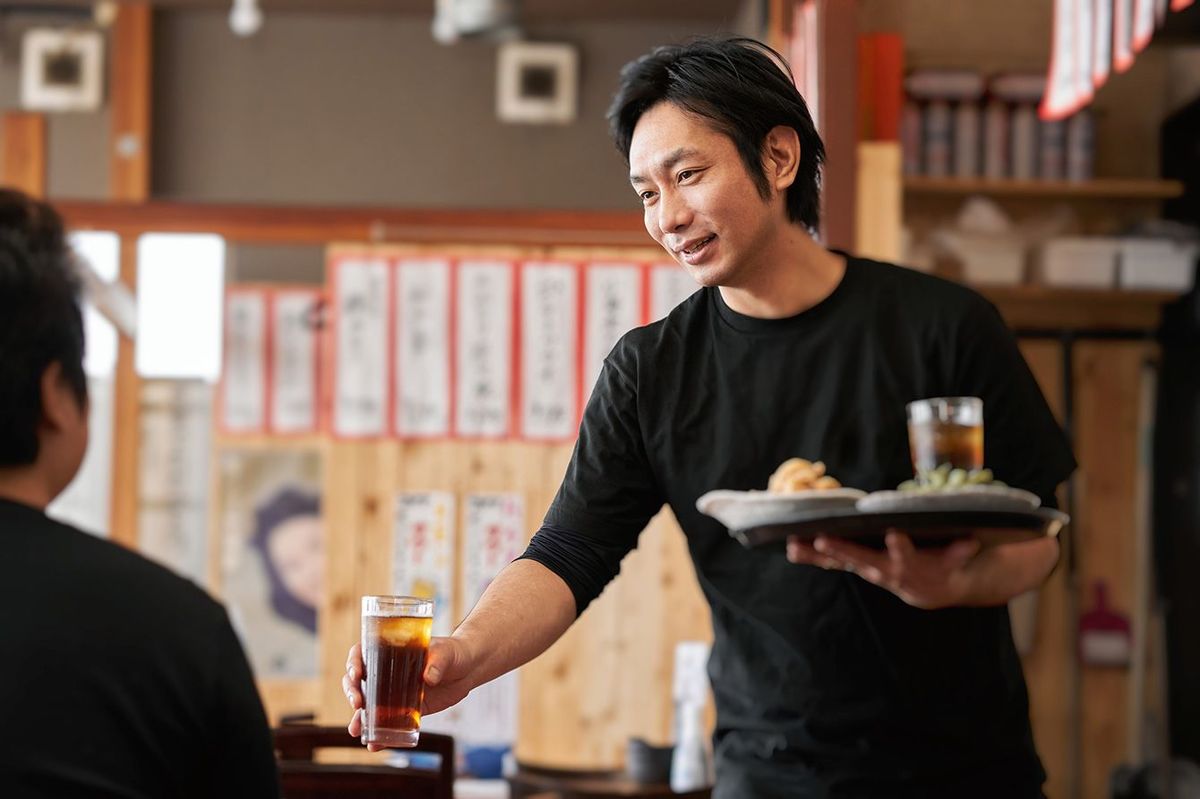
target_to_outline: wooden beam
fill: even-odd
[[[820,43],[820,101],[819,122],[826,155],[822,186],[823,191],[822,230],[824,244],[834,248],[852,251],[856,243],[855,238],[858,143],[857,118],[857,59],[858,47],[857,2],[853,0],[821,0],[819,9]]]
[[[135,549],[138,539],[140,444],[140,406],[141,382],[135,367],[135,341],[122,335],[119,340],[115,382],[115,407],[113,424],[110,529],[111,540]],[[137,283],[137,240],[133,237],[122,237],[120,251],[120,280],[135,292]]]
[[[1163,306],[1180,296],[1171,292],[1067,289],[1036,286],[1014,286],[1010,287],[980,287],[981,293],[995,304],[1009,326],[1015,329],[1139,331],[1152,332],[1158,328]]]
[[[792,17],[796,0],[768,0],[767,11],[767,20],[766,43],[775,50],[788,57],[790,40],[793,32]]]
[[[375,208],[341,208],[221,205],[162,202],[137,203],[58,202],[57,206],[73,228],[111,230],[127,236],[150,231],[212,232],[234,242],[251,243],[325,244],[332,242],[461,242],[468,243],[655,246],[645,231],[640,213],[619,211],[470,211]]]
[[[110,195],[114,200],[145,201],[150,191],[150,156],[152,41],[152,13],[150,5],[145,3],[122,3],[112,30],[110,173]]]
[[[5,185],[23,191],[32,196],[40,198],[45,197],[47,177],[46,150],[46,119],[42,113],[10,112],[3,115],[3,181]]]

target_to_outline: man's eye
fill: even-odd
[[[678,178],[678,182],[683,182],[693,176],[697,174],[697,170],[684,170],[679,173]]]
[[[653,198],[655,194],[653,191],[649,191],[640,192],[639,196],[644,203],[647,202]]]

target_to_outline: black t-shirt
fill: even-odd
[[[794,317],[770,321],[746,317],[726,307],[717,289],[703,288],[657,323],[629,332],[610,353],[584,415],[576,448],[559,492],[524,557],[539,561],[563,577],[575,594],[579,612],[599,594],[650,518],[667,502],[684,530],[700,586],[711,607],[714,642],[709,668],[717,709],[717,796],[1039,796],[1044,774],[1032,744],[1026,690],[1005,607],[920,610],[851,574],[788,563],[781,547],[746,550],[719,523],[695,510],[696,499],[710,489],[763,489],[773,469],[790,456],[824,461],[841,483],[867,490],[890,489],[912,476],[904,406],[915,398],[975,395],[984,399],[986,462],[1000,479],[1053,501],[1054,488],[1074,469],[1074,458],[1007,328],[992,304],[965,287],[895,266],[849,257],[844,279],[826,300]]]
[[[193,584],[127,550],[51,520],[35,509],[0,499],[0,793],[7,797],[162,797],[278,797],[279,788],[270,730],[245,657],[223,608]]]

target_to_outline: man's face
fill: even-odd
[[[787,222],[779,204],[764,200],[747,171],[732,140],[701,119],[668,102],[661,102],[644,113],[635,127],[630,148],[630,181],[643,202],[645,229],[703,286],[739,287],[756,265],[756,260],[775,227]]]

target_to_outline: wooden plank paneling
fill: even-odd
[[[127,546],[136,548],[138,539],[139,471],[141,437],[140,432],[140,407],[141,381],[135,369],[135,342],[126,335],[119,338],[114,390],[115,404],[112,449],[112,467],[110,525],[112,539]],[[137,241],[132,238],[123,236],[120,246],[120,279],[132,292],[137,290]]]
[[[1064,535],[1059,565],[1037,593],[1036,627],[1032,650],[1022,658],[1030,699],[1030,712],[1036,746],[1048,776],[1045,790],[1049,797],[1065,797],[1071,780],[1071,722],[1073,682],[1078,676],[1068,666],[1074,658],[1074,617],[1069,595],[1070,585],[1065,553],[1072,542],[1066,539],[1073,533],[1069,529]],[[1061,424],[1064,419],[1063,394],[1063,357],[1061,345],[1055,341],[1023,341],[1021,350],[1051,408]]]
[[[606,767],[621,764],[626,738],[636,735],[665,744],[670,739],[673,708],[669,689],[676,641],[712,639],[707,609],[694,578],[682,535],[669,512],[662,513],[644,533],[638,550],[625,561],[620,576],[555,646],[522,669],[518,755],[526,760],[563,766]],[[515,491],[525,498],[527,534],[535,532],[557,488],[571,452],[571,444],[449,441],[443,442],[335,442],[330,446],[326,472],[327,575],[330,582],[322,615],[320,714],[324,723],[344,723],[349,714],[338,684],[348,647],[359,637],[358,598],[366,592],[390,592],[391,507],[399,491],[450,490],[460,504],[469,493]],[[460,514],[458,553],[462,561],[462,519]],[[459,619],[470,609],[459,607]]]
[[[900,145],[896,142],[862,142],[857,149],[858,157],[856,207],[856,246],[854,252],[860,256],[896,263],[904,259],[902,235],[903,213],[903,193],[901,187],[901,159]]]
[[[47,177],[46,144],[46,118],[42,113],[8,112],[3,115],[2,155],[3,183],[7,186],[19,189],[32,196],[40,198],[45,196]]]
[[[1143,361],[1154,353],[1153,344],[1122,342],[1085,342],[1077,345],[1076,372],[1076,448],[1081,467],[1074,528],[1078,540],[1079,600],[1081,613],[1093,607],[1092,589],[1096,581],[1103,580],[1108,587],[1110,606],[1128,616],[1133,606],[1136,519],[1135,500],[1139,398]],[[1083,667],[1081,672],[1083,729],[1080,796],[1106,796],[1111,769],[1123,761],[1127,749],[1129,672],[1123,667]]]
[[[152,10],[148,2],[126,2],[120,4],[112,27],[110,97],[110,198],[118,200],[141,202],[149,197],[150,185],[152,39]]]

